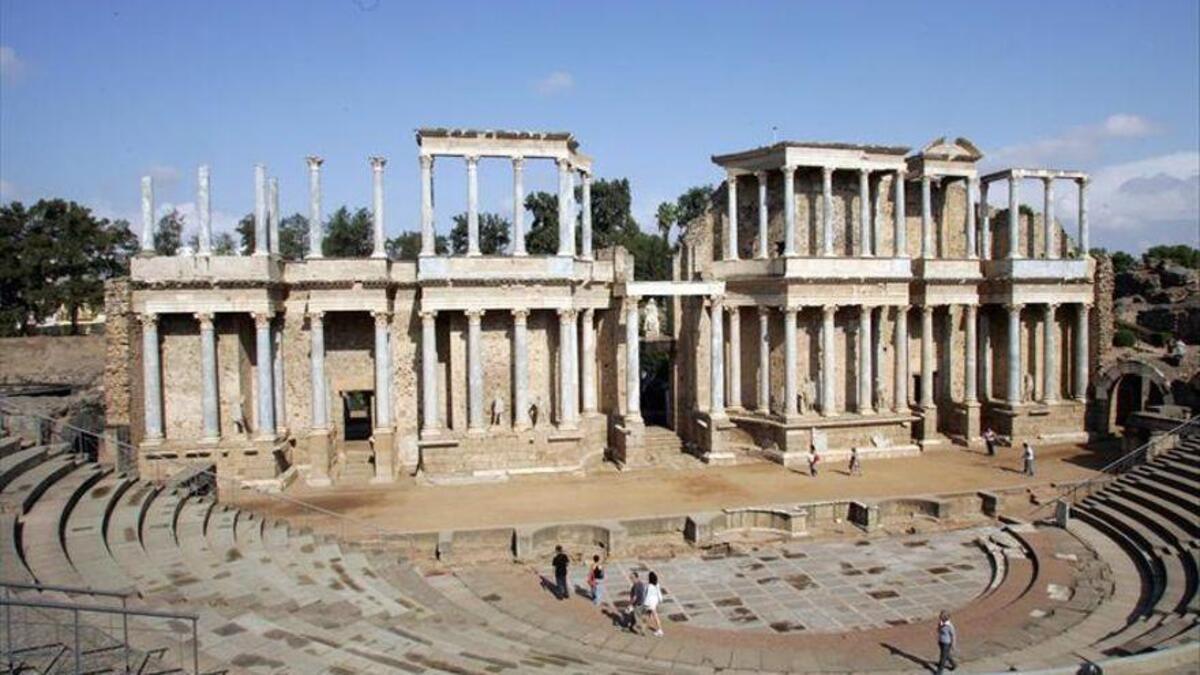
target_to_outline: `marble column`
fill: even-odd
[[[1020,317],[1022,305],[1018,304],[1010,304],[1005,306],[1008,311],[1007,338],[1007,362],[1006,399],[1010,406],[1014,406],[1022,402],[1021,384]]]
[[[466,310],[466,315],[468,323],[467,340],[468,397],[468,432],[483,432],[485,427],[481,333],[482,310]]]
[[[883,252],[882,248],[884,213],[884,207],[886,200],[882,187],[883,183],[883,175],[877,175],[874,181],[874,187],[872,191],[872,214],[871,251],[873,255],[882,256]]]
[[[201,343],[201,369],[203,442],[217,442],[220,438],[218,407],[215,334],[212,313],[197,313],[195,317],[199,324]]]
[[[528,383],[528,342],[527,321],[529,310],[524,308],[512,309],[513,325],[513,390],[514,426],[518,429],[527,429],[530,425]]]
[[[560,400],[560,425],[569,429],[576,428],[578,419],[578,378],[577,311],[573,309],[562,309],[558,311],[560,322],[559,330],[560,384],[561,389]]]
[[[153,180],[151,176],[144,176],[141,180],[142,227],[140,241],[140,248],[143,253],[154,253],[155,210]]]
[[[330,428],[327,406],[327,400],[325,366],[325,344],[324,337],[323,312],[311,312],[309,316],[310,334],[310,360],[311,426],[314,431],[324,431]]]
[[[1053,188],[1054,182],[1052,178],[1044,178],[1044,203],[1043,212],[1044,220],[1043,225],[1044,241],[1044,255],[1046,259],[1053,259],[1058,258],[1057,250],[1054,244],[1055,235],[1054,218],[1054,192]]]
[[[421,256],[431,256],[436,255],[436,236],[434,220],[433,171],[434,157],[430,155],[419,155],[419,164],[421,199]]]
[[[921,307],[922,316],[921,339],[921,379],[920,406],[926,409],[934,407],[933,367],[935,357],[933,335],[933,317],[935,306],[925,305]]]
[[[211,228],[210,168],[206,165],[200,165],[197,172],[198,176],[197,207],[199,221],[198,244],[198,255],[210,255],[212,235]]]
[[[595,332],[594,309],[588,308],[583,311],[581,329],[581,349],[583,361],[581,365],[582,406],[584,414],[591,414],[597,412],[596,369],[596,351]]]
[[[276,432],[275,421],[272,347],[271,332],[272,314],[258,312],[254,317],[256,329],[256,336],[257,408],[257,417],[256,422],[258,437],[263,440],[274,440]]]
[[[640,416],[640,367],[639,316],[637,298],[629,297],[625,303],[626,321],[625,319],[626,365],[626,406],[627,414],[635,417]]]
[[[477,256],[481,255],[479,237],[478,192],[478,156],[466,156],[467,182],[467,247],[466,256]]]
[[[727,200],[727,212],[724,260],[737,260],[738,254],[737,189],[737,176],[731,172],[726,178]]]
[[[991,343],[991,325],[988,317],[985,313],[978,321],[979,353],[978,357],[979,365],[979,378],[980,382],[979,393],[982,399],[989,401],[994,400],[993,391],[993,351]]]
[[[826,166],[822,168],[822,233],[821,256],[834,256],[833,200],[832,187],[834,168]]]
[[[287,424],[285,369],[283,347],[283,328],[282,325],[272,327],[273,353],[273,381],[276,431],[279,436],[286,436]]]
[[[422,322],[421,355],[422,372],[421,376],[422,390],[422,435],[436,434],[440,428],[438,365],[437,351],[436,312],[424,310],[420,312]]]
[[[729,388],[727,406],[736,409],[742,408],[741,391],[741,374],[740,307],[730,306],[728,314],[729,318],[728,335],[729,352],[728,361]]]
[[[798,404],[799,391],[797,378],[798,364],[797,341],[797,321],[799,308],[795,306],[785,306],[783,310],[784,326],[784,400],[784,411],[787,416],[794,416],[799,413]],[[766,356],[769,360],[769,344]]]
[[[160,350],[158,331],[158,315],[149,313],[140,315],[142,330],[143,385],[145,441],[155,442],[163,440],[163,419]]]
[[[906,174],[903,169],[896,172],[894,184],[894,257],[908,257],[907,243],[906,202],[905,186],[906,182]]]
[[[872,256],[870,243],[871,235],[870,185],[870,172],[865,169],[859,169],[859,202],[860,210],[859,219],[860,223],[859,248],[859,256],[864,257]]]
[[[589,260],[593,258],[593,244],[591,198],[591,189],[592,175],[588,172],[581,172],[581,194],[582,198],[581,215],[581,257]]]
[[[322,257],[323,233],[320,168],[323,162],[322,158],[314,155],[306,157],[309,173],[309,249],[306,257],[310,259],[318,259]]]
[[[279,189],[278,180],[275,176],[268,179],[268,227],[269,249],[272,254],[280,255],[279,230]]]
[[[769,256],[769,219],[767,195],[767,172],[758,170],[755,174],[758,190],[758,238],[757,257],[766,260]]]
[[[966,257],[969,259],[978,259],[977,246],[976,200],[975,196],[976,179],[969,176],[966,180],[966,195],[967,199],[966,218]]]
[[[1010,175],[1008,179],[1009,194],[1008,199],[1008,259],[1024,257],[1020,251],[1019,180],[1016,175]]]
[[[982,183],[979,188],[980,192],[979,200],[980,214],[980,233],[981,243],[980,247],[981,257],[986,260],[992,259],[992,239],[990,229],[990,215],[988,203],[988,197],[989,183]]]
[[[1090,178],[1085,177],[1078,179],[1078,225],[1079,229],[1078,238],[1079,249],[1081,258],[1090,251],[1088,215],[1087,186]]]
[[[769,330],[770,308],[761,305],[758,309],[759,331],[759,351],[757,389],[757,410],[761,413],[766,414],[770,412],[769,406],[770,396],[770,337]]]
[[[1053,403],[1058,401],[1060,392],[1059,377],[1058,329],[1056,320],[1057,304],[1051,303],[1046,305],[1044,318],[1043,381],[1043,400],[1047,403]]]
[[[524,225],[525,211],[525,192],[523,182],[525,160],[523,156],[512,157],[513,190],[512,237],[512,256],[523,256],[527,255],[525,240],[525,229]]]
[[[574,235],[574,222],[573,215],[570,210],[571,191],[570,164],[564,157],[556,160],[558,171],[558,207],[559,229],[559,243],[557,255],[562,256],[574,256],[575,252]]]
[[[712,298],[711,308],[710,335],[711,339],[710,350],[711,363],[710,372],[710,417],[724,417],[725,413],[724,338],[723,298]]]
[[[373,245],[372,258],[386,258],[384,231],[385,231],[384,217],[383,172],[387,160],[379,156],[374,156],[369,158],[373,174],[373,208],[372,212],[373,234]]]
[[[872,308],[864,305],[859,307],[859,324],[857,334],[857,363],[858,367],[857,380],[858,389],[857,404],[858,413],[867,414],[874,412],[873,391],[872,314]]]
[[[926,259],[935,258],[932,215],[931,178],[927,175],[921,175],[921,257]]]
[[[1073,391],[1073,398],[1078,401],[1086,401],[1086,392],[1089,379],[1089,325],[1088,320],[1089,308],[1087,304],[1079,303],[1077,310],[1074,330],[1075,338],[1074,348]]]
[[[973,304],[966,304],[965,309],[965,335],[964,339],[965,347],[964,370],[964,402],[969,405],[978,403],[978,395],[977,388],[979,376],[977,365],[977,350],[978,346],[977,337],[977,306]]]
[[[269,254],[269,248],[267,192],[267,186],[266,167],[262,164],[256,164],[254,168],[255,182],[255,209],[254,213],[255,245],[253,255],[258,256],[265,256]]]
[[[895,339],[894,354],[894,407],[897,412],[907,412],[909,408],[908,386],[910,380],[908,350],[908,323],[909,305],[901,305],[896,307],[894,341]]]
[[[392,426],[391,421],[391,390],[392,378],[390,340],[389,330],[390,326],[390,314],[386,312],[375,312],[374,351],[375,373],[375,429],[388,429]]]
[[[786,165],[781,168],[784,192],[784,257],[793,257],[797,255],[796,246],[796,218],[795,195],[795,175],[796,167],[792,165]]]
[[[836,305],[823,305],[822,310],[822,325],[820,334],[821,370],[821,415],[830,416],[834,414],[836,409],[835,390],[835,379],[836,357],[834,343]]]

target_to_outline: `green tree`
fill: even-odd
[[[279,221],[279,253],[285,260],[299,260],[303,259],[308,250],[309,230],[309,223],[308,218],[298,213],[295,213]]]
[[[663,202],[658,205],[656,213],[656,223],[659,231],[664,241],[669,241],[669,237],[671,229],[678,219],[676,204],[668,202]]]
[[[1095,247],[1088,250],[1093,257],[1102,255],[1110,257],[1113,267],[1114,273],[1121,273],[1129,271],[1136,262],[1136,259],[1131,255],[1123,251],[1115,251],[1110,253],[1106,248],[1100,247]]]
[[[236,255],[237,251],[237,245],[232,235],[228,232],[220,232],[215,235],[212,241],[212,254],[225,256]]]
[[[163,256],[172,256],[178,253],[183,244],[182,236],[185,218],[177,210],[173,210],[159,220],[153,236],[153,243],[156,254]]]
[[[389,258],[396,260],[417,260],[420,254],[422,244],[420,232],[414,231],[403,232],[385,242],[385,247]],[[448,250],[448,241],[444,235],[435,235],[435,253],[443,256]]]
[[[29,283],[27,269],[30,262],[26,257],[25,241],[28,212],[22,204],[15,201],[6,205],[0,205],[0,262],[0,304],[0,335],[7,336],[23,332],[27,321],[34,309],[26,293]]]
[[[254,213],[248,213],[240,219],[235,229],[240,243],[240,251],[241,255],[250,255],[254,252],[256,238]]]
[[[370,256],[373,250],[371,213],[366,208],[360,208],[352,213],[345,205],[332,214],[326,223],[323,247],[323,254],[328,257],[339,257],[346,258]]]
[[[593,182],[591,193],[593,241],[594,248],[604,248],[619,244],[640,231],[631,211],[632,201],[629,181],[625,178],[618,179],[600,179]],[[580,190],[576,201],[582,204],[582,194]],[[579,241],[578,233],[575,241]]]
[[[1156,260],[1173,262],[1185,267],[1193,269],[1200,269],[1200,250],[1184,244],[1176,245],[1159,245],[1151,247],[1143,254],[1143,260],[1148,264]]]
[[[485,212],[479,214],[479,245],[481,253],[485,255],[495,255],[507,252],[510,242],[511,225],[508,219],[496,213]],[[468,245],[467,220],[467,213],[459,213],[452,218],[454,223],[450,235],[451,250],[456,254],[461,255],[466,253]]]
[[[542,191],[527,194],[525,206],[532,218],[526,237],[526,251],[532,255],[552,255],[557,253],[559,241],[558,228],[558,200],[557,195]]]

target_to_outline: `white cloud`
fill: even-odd
[[[0,45],[0,81],[4,84],[15,84],[25,73],[27,69],[26,63],[18,57],[15,51],[12,47],[4,45]]]
[[[1178,233],[1180,242],[1195,244],[1200,227],[1200,152],[1186,151],[1100,168],[1093,172],[1089,188],[1089,220],[1097,231],[1113,231],[1132,236],[1139,230],[1143,234],[1152,234],[1147,231],[1166,227]]]
[[[1119,113],[1111,115],[1099,123],[1074,127],[1059,135],[1004,147],[985,153],[985,165],[1035,166],[1050,163],[1056,168],[1067,168],[1063,163],[1074,163],[1092,161],[1098,156],[1104,145],[1114,140],[1140,138],[1157,133],[1157,127],[1146,119],[1135,114]]]
[[[539,95],[548,96],[564,92],[573,88],[574,84],[573,76],[569,72],[563,71],[554,71],[534,83],[534,88]]]

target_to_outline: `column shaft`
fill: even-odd
[[[638,325],[639,321],[637,298],[627,298],[625,311],[626,349],[626,406],[627,414],[631,416],[640,416],[640,350]]]
[[[327,395],[325,383],[325,355],[323,314],[319,312],[310,314],[310,367],[312,416],[311,427],[315,430],[329,430],[329,421],[327,407]]]
[[[725,242],[726,246],[724,259],[729,260],[736,260],[738,256],[737,189],[737,175],[729,174],[726,179],[727,199],[727,217]]]
[[[828,167],[822,167],[822,229],[821,256],[832,256],[834,250],[832,182],[834,168]]]
[[[982,399],[990,401],[994,398],[993,393],[994,351],[991,344],[991,324],[986,314],[979,317],[978,325],[979,347],[979,378],[980,382],[979,393]]]
[[[467,349],[468,375],[468,431],[483,431],[484,423],[483,369],[481,347],[481,323],[483,312],[479,310],[468,310],[466,314],[468,322]]]
[[[309,169],[309,247],[307,258],[320,258],[324,255],[322,251],[323,243],[323,231],[321,197],[320,167],[323,162],[322,158],[315,156],[310,156],[306,158]]]
[[[980,186],[979,208],[980,212],[980,234],[981,240],[980,251],[982,259],[992,259],[992,236],[990,230],[990,215],[988,203],[988,183],[982,183]]]
[[[1043,378],[1043,400],[1047,403],[1052,403],[1058,401],[1060,388],[1059,383],[1058,350],[1056,312],[1057,304],[1046,304],[1044,321]]]
[[[871,256],[871,230],[870,187],[870,175],[868,170],[860,169],[859,174],[859,219],[860,223],[859,248],[859,255],[864,257]]]
[[[141,314],[143,337],[143,383],[145,439],[151,441],[161,440],[163,436],[163,421],[161,379],[160,348],[158,334],[158,317],[154,314]]]
[[[1008,179],[1009,188],[1008,223],[1008,241],[1009,245],[1008,258],[1019,258],[1023,256],[1019,250],[1020,246],[1019,188],[1019,181],[1016,175],[1011,175]]]
[[[920,402],[921,408],[929,408],[934,407],[933,367],[934,363],[933,318],[934,306],[926,305],[921,307],[922,313],[921,344],[921,381]]]
[[[512,159],[513,175],[512,255],[517,256],[526,256],[524,219],[525,215],[525,193],[523,183],[524,157],[516,157]]]
[[[480,256],[478,205],[478,183],[477,172],[478,156],[466,156],[468,198],[467,219],[467,256]]]
[[[376,412],[374,428],[379,429],[387,429],[391,427],[391,382],[392,378],[389,327],[390,327],[390,315],[385,312],[375,312],[374,354],[375,364],[375,404]]]
[[[273,345],[273,379],[276,431],[281,436],[286,433],[287,425],[286,396],[285,366],[282,340],[283,336],[282,326],[272,327]]]
[[[858,371],[857,380],[858,390],[857,403],[858,413],[870,413],[874,411],[873,396],[873,384],[872,321],[872,308],[868,306],[860,306],[859,311],[858,344]]]
[[[908,257],[907,243],[906,202],[906,195],[905,191],[906,179],[905,171],[901,170],[895,174],[894,187],[894,257]]]
[[[269,249],[272,254],[280,255],[279,232],[279,191],[278,180],[275,176],[268,179],[268,233]]]
[[[255,241],[254,255],[262,256],[269,254],[269,249],[267,193],[267,186],[266,167],[260,163],[254,166],[255,186],[255,209],[254,213]]]
[[[922,201],[921,222],[921,257],[926,259],[936,257],[934,247],[932,213],[931,178],[924,174],[921,178],[921,197]]]
[[[967,404],[973,404],[978,402],[977,384],[979,377],[977,365],[977,306],[969,303],[965,308],[965,350],[964,367],[965,371],[964,388],[964,399]]]
[[[1043,210],[1044,218],[1043,228],[1044,236],[1044,254],[1045,258],[1050,259],[1058,258],[1057,250],[1054,244],[1055,237],[1054,216],[1054,202],[1053,179],[1049,178],[1044,178],[1044,206]]]
[[[584,172],[581,177],[581,190],[582,196],[581,219],[582,223],[581,230],[581,254],[583,258],[590,260],[593,256],[593,244],[591,198],[591,184],[592,178],[591,174]]]
[[[211,255],[211,210],[210,187],[210,171],[208,165],[201,165],[198,169],[198,182],[197,207],[199,220],[198,249],[197,254],[202,255]]]
[[[1008,305],[1007,346],[1007,363],[1006,400],[1011,405],[1016,405],[1022,402],[1021,385],[1020,319],[1021,305]]]
[[[271,331],[271,314],[255,314],[256,336],[257,407],[257,431],[260,438],[272,440],[275,436],[273,370]]]
[[[561,411],[560,424],[567,428],[574,428],[577,423],[578,398],[577,315],[574,309],[559,310],[560,324],[560,361]]]
[[[1089,328],[1088,317],[1089,309],[1088,305],[1080,303],[1077,310],[1075,327],[1073,397],[1079,401],[1085,401],[1087,387],[1089,379]]]
[[[769,330],[770,308],[766,307],[758,307],[759,329],[759,359],[757,399],[757,410],[765,414],[769,412],[770,389],[770,343]]]
[[[430,155],[419,155],[420,172],[421,208],[421,256],[427,256],[436,255],[436,237],[434,219],[433,173],[434,157]],[[514,223],[518,222],[514,217]]]
[[[792,257],[796,255],[796,220],[794,174],[797,167],[786,165],[782,169],[782,173],[784,201],[784,257]]]
[[[729,351],[728,371],[729,379],[729,392],[727,406],[737,409],[742,407],[741,394],[741,379],[740,308],[732,305],[729,309],[729,333],[728,337]]]
[[[767,196],[767,174],[764,170],[755,173],[758,189],[758,237],[757,258],[764,259],[769,258],[769,218]]]
[[[835,315],[837,307],[833,305],[827,305],[823,307],[822,326],[820,335],[821,345],[821,415],[829,416],[835,413],[836,405],[834,384],[835,380],[836,356],[834,349]]]
[[[715,299],[711,304],[710,334],[711,339],[710,398],[710,414],[713,418],[725,415],[724,338],[724,333],[723,305],[719,299]]]
[[[514,418],[515,426],[519,429],[527,428],[530,424],[528,386],[528,354],[527,319],[529,311],[525,309],[513,309],[512,313],[513,319],[513,346]]]
[[[571,187],[570,170],[570,163],[565,159],[560,159],[556,161],[558,169],[558,207],[559,229],[559,245],[557,255],[562,256],[573,256],[575,252],[574,237],[574,220],[569,208]]]
[[[1081,257],[1090,251],[1088,213],[1087,191],[1088,178],[1083,178],[1078,181],[1078,224],[1079,230],[1078,239],[1079,251]]]
[[[783,309],[784,329],[784,351],[785,359],[784,370],[784,411],[787,416],[793,416],[798,414],[798,398],[799,394],[797,377],[798,365],[797,342],[797,326],[798,308],[789,306]]]
[[[427,434],[436,433],[440,427],[436,319],[436,312],[428,311],[421,311],[422,327],[422,404],[423,422],[422,431]]]
[[[150,253],[154,251],[155,212],[153,182],[152,176],[144,176],[141,181],[142,227],[140,241],[140,248],[143,253]]]
[[[905,412],[909,409],[908,386],[909,382],[908,321],[909,305],[896,306],[895,328],[894,399],[894,407],[899,412]]]
[[[581,365],[582,397],[582,404],[584,413],[595,413],[597,409],[595,336],[594,309],[588,308],[583,311],[581,330],[581,336],[582,344],[581,349],[583,361]]]
[[[202,406],[203,420],[203,438],[208,441],[214,441],[219,440],[220,434],[219,424],[215,334],[212,314],[197,314],[196,318],[199,322],[201,341]]]
[[[383,177],[383,171],[386,164],[386,159],[382,157],[371,157],[370,161],[373,174],[373,209],[372,213],[373,231],[373,245],[372,258],[386,258],[384,231],[385,231],[384,214]]]
[[[976,179],[969,177],[966,180],[967,205],[966,212],[966,256],[969,260],[978,258],[977,245],[976,202],[975,194],[976,184]]]

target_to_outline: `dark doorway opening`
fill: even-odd
[[[341,393],[343,401],[343,441],[361,441],[370,439],[373,426],[373,392],[366,390],[361,391],[347,391]]]
[[[669,350],[652,350],[644,348],[639,352],[640,364],[640,403],[643,420],[647,425],[670,427],[669,411],[671,366],[671,355]]]

